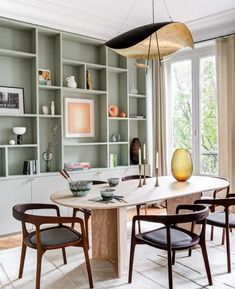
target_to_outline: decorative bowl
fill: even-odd
[[[103,189],[105,190],[101,190],[100,193],[103,199],[103,200],[108,201],[113,199],[115,195],[115,189]]]
[[[69,183],[70,191],[72,192],[74,196],[83,196],[87,195],[87,194],[90,190],[92,186],[92,181],[88,180],[80,180],[78,181],[74,181]]]
[[[108,181],[110,187],[114,187],[118,185],[119,183],[119,178],[110,178],[106,181]]]
[[[26,131],[26,127],[13,127],[13,133],[17,135],[23,135]]]

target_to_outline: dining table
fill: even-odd
[[[97,259],[103,259],[108,260],[114,264],[118,277],[121,277],[127,265],[127,209],[140,204],[149,204],[167,200],[167,209],[168,213],[174,213],[175,208],[178,204],[187,203],[191,203],[196,199],[200,198],[202,192],[211,191],[228,187],[229,183],[226,179],[208,176],[193,176],[184,182],[178,182],[171,176],[163,176],[158,178],[158,186],[155,186],[156,182],[156,177],[146,179],[146,184],[139,187],[139,179],[124,181],[120,181],[117,187],[114,187],[116,196],[121,196],[122,200],[114,199],[110,201],[104,201],[101,196],[100,191],[110,188],[108,184],[92,185],[91,189],[86,196],[78,197],[74,196],[69,189],[55,192],[51,194],[51,200],[56,204],[72,208],[79,208],[91,210],[91,222],[92,252],[92,258]]]

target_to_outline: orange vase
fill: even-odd
[[[180,182],[184,182],[190,178],[192,174],[193,170],[193,166],[192,159],[190,154],[187,149],[179,148],[181,149],[176,149],[174,153],[173,154],[171,162],[171,170],[172,174],[176,180]]]

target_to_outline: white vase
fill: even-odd
[[[77,82],[76,84],[75,77],[74,76],[70,76],[66,78],[67,83],[67,87],[72,88],[76,88],[77,86]]]

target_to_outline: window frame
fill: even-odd
[[[198,175],[202,174],[200,171],[200,151],[201,141],[200,136],[201,126],[201,122],[200,115],[201,117],[200,104],[201,97],[200,90],[200,59],[205,57],[214,56],[216,62],[216,48],[215,41],[211,41],[204,43],[195,45],[195,49],[191,50],[183,51],[176,54],[164,63],[165,73],[165,77],[166,103],[167,111],[166,109],[167,149],[166,148],[167,156],[167,164],[169,164],[167,167],[168,175],[170,172],[170,165],[172,154],[173,131],[172,130],[172,105],[169,104],[172,103],[171,78],[171,65],[176,62],[186,60],[190,60],[191,62],[192,73],[191,77],[192,85],[192,158],[194,166],[193,174]]]

